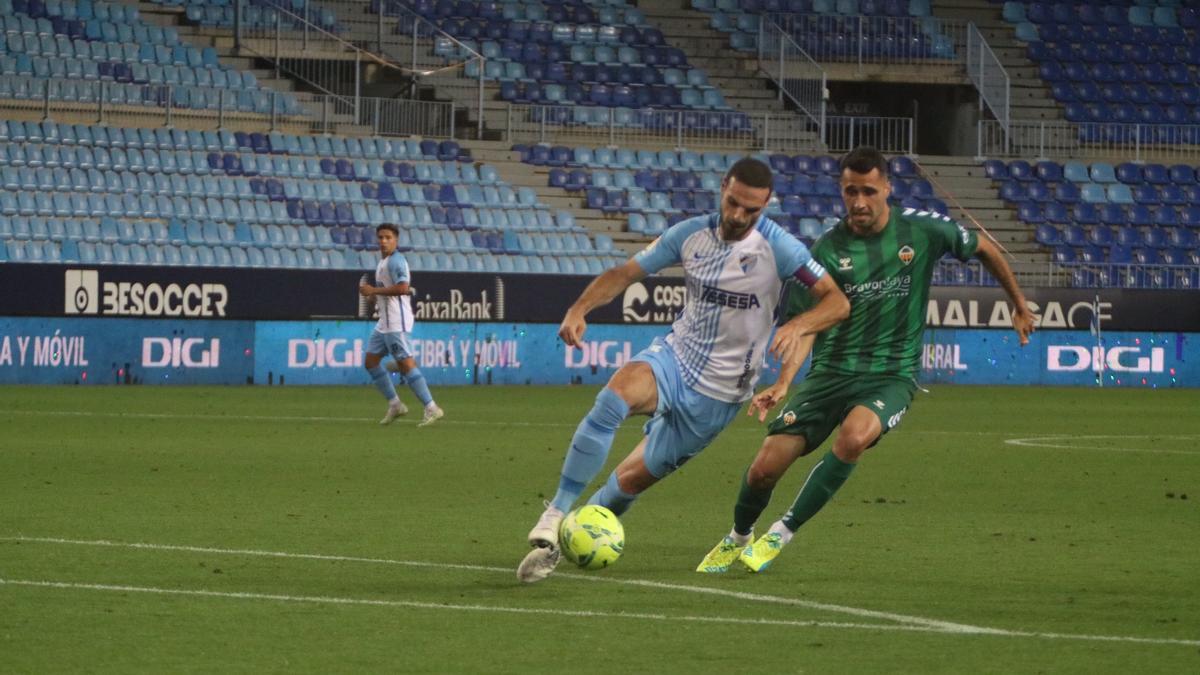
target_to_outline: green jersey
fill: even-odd
[[[946,217],[909,208],[891,207],[887,227],[872,237],[860,237],[853,234],[843,221],[820,237],[811,248],[813,258],[825,268],[851,302],[849,318],[816,337],[812,358],[811,373],[884,374],[915,377],[920,367],[920,353],[931,279],[936,262],[947,252],[964,262],[975,253],[978,243],[977,235]],[[805,288],[790,284],[783,315],[788,319],[811,307],[812,299]]]

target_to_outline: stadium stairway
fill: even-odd
[[[706,71],[710,83],[721,91],[727,103],[735,109],[753,116],[766,114],[777,115],[786,114],[789,109],[780,99],[775,89],[767,79],[759,75],[756,57],[729,49],[729,38],[709,27],[707,14],[669,3],[646,3],[644,10],[648,20],[661,30],[669,44],[682,50],[691,64]],[[788,138],[803,139],[816,137],[816,133],[805,130],[798,116],[795,124],[781,132]]]
[[[462,141],[463,147],[469,148],[476,160],[495,166],[500,177],[515,188],[526,187],[532,188],[538,196],[538,201],[554,209],[569,209],[574,215],[576,224],[586,228],[588,237],[597,242],[597,235],[611,239],[615,249],[630,256],[646,245],[650,238],[626,230],[626,216],[622,214],[606,214],[596,209],[587,208],[584,192],[569,193],[559,188],[548,186],[549,167],[522,163],[519,153],[511,150],[510,144],[496,141]]]
[[[663,30],[668,44],[683,50],[692,66],[702,69],[709,75],[710,83],[718,89],[732,108],[743,112],[784,114],[787,110],[764,80],[746,85],[746,74],[756,72],[754,62],[726,57],[712,58],[706,55],[714,53],[728,39],[708,29],[703,15],[681,8],[664,8],[655,2],[638,6],[650,24]],[[460,111],[457,135],[461,138],[474,138],[479,91],[478,81],[464,76],[462,68],[448,68],[419,78],[417,97],[424,100],[452,101]],[[322,0],[322,5],[334,11],[343,30],[342,36],[357,42],[369,43],[377,33],[376,20],[365,12],[362,0]],[[499,140],[508,125],[508,104],[500,99],[500,84],[494,80],[484,80],[484,140]],[[568,145],[594,143],[595,136],[586,134],[577,138],[565,136],[555,141]],[[796,128],[783,131],[791,138],[803,138],[808,135],[797,120]],[[391,36],[403,46],[405,36]],[[662,145],[651,140],[644,147],[658,147]],[[695,16],[684,17],[689,11]]]
[[[924,155],[920,159],[921,167],[926,175],[934,181],[936,194],[950,206],[950,216],[968,228],[974,227],[968,213],[992,234],[1015,257],[1009,262],[1016,273],[1044,273],[1050,260],[1049,253],[1035,241],[1033,229],[1017,220],[1014,210],[1008,207],[998,196],[992,180],[986,176],[982,163],[972,158],[964,157]]]
[[[1051,97],[1049,89],[1039,75],[1037,66],[1027,57],[1024,44],[1018,41],[1015,34],[1015,26],[1002,18],[1002,5],[984,0],[934,0],[932,5],[934,15],[946,19],[962,19],[974,22],[1002,64],[1011,79],[1011,118],[1015,120],[1060,120],[1064,118],[1062,107]]]
[[[144,22],[165,26],[175,27],[181,40],[198,48],[214,47],[221,63],[238,70],[252,73],[262,87],[281,93],[290,93],[296,96],[301,105],[314,120],[303,128],[289,128],[284,130],[301,133],[316,131],[324,114],[335,132],[342,135],[368,135],[371,129],[354,123],[353,118],[347,115],[323,111],[319,105],[306,96],[294,80],[282,74],[277,76],[275,70],[249,53],[238,53],[230,29],[200,26],[189,23],[185,18],[185,8],[177,6],[169,6],[142,0],[136,3]],[[339,52],[313,54],[310,49],[305,56],[334,60],[346,60],[346,54]],[[246,131],[259,130],[260,124],[246,126]],[[297,42],[293,49],[302,50],[302,46]],[[285,41],[285,54],[289,49]]]
[[[691,63],[709,72],[711,82],[723,91],[730,104],[745,112],[764,111],[776,112],[783,109],[768,103],[777,99],[774,87],[766,78],[758,74],[756,53],[731,49],[729,36],[711,27],[711,14],[686,7],[656,3],[656,7],[645,7],[646,17],[658,25],[671,44],[683,50]],[[916,65],[896,64],[864,64],[821,61],[830,81],[866,81],[899,83],[970,84],[959,66],[925,63]],[[935,16],[947,18],[945,14],[934,12]],[[755,78],[752,84],[747,78]],[[964,45],[955,45],[960,50]]]

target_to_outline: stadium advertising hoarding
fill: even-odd
[[[362,361],[371,326],[368,321],[300,321],[272,322],[106,318],[0,318],[0,383],[71,384],[154,384],[367,385]],[[1200,387],[1200,333],[1108,331],[1099,340],[1089,331],[1039,330],[1028,345],[1020,349],[1012,332],[973,328],[930,328],[921,355],[923,383],[1094,386],[1101,376],[1107,386]],[[413,355],[432,385],[545,384],[600,384],[663,331],[662,326],[598,324],[589,328],[583,348],[567,349],[557,337],[557,325],[483,322],[422,322],[412,340]],[[761,381],[769,383],[778,375],[778,365],[768,362]]]
[[[254,326],[253,322],[201,320],[42,318],[0,318],[0,383],[39,384],[241,384],[249,382],[253,372],[253,346]]]
[[[274,269],[10,264],[0,266],[0,316],[144,317],[149,318],[284,320],[367,318],[374,309],[357,294],[357,284],[372,277],[370,271]],[[563,313],[591,280],[583,276],[425,272],[414,272],[413,308],[421,322],[559,323]],[[1098,309],[1102,330],[1200,332],[1200,304],[1194,291],[1035,288],[1026,290],[1043,329],[1088,330]],[[686,293],[682,278],[655,276],[635,283],[613,302],[588,316],[593,324],[669,324],[684,304]],[[934,287],[926,314],[931,328],[1006,328],[1009,324],[1009,311],[1000,288]]]
[[[614,371],[663,331],[659,326],[632,327],[608,325],[591,326],[582,349],[568,349],[557,337],[557,325],[542,324],[448,323],[421,322],[410,343],[415,361],[432,385],[480,384],[603,384]],[[281,376],[286,384],[360,384],[365,381],[362,367],[363,351],[372,326],[364,322],[259,322],[256,331],[256,383],[278,382]]]

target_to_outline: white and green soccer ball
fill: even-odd
[[[618,560],[622,554],[624,546],[624,529],[616,515],[609,509],[596,505],[586,505],[567,514],[560,526],[559,537],[561,551],[567,559],[583,569],[596,570],[610,566]]]

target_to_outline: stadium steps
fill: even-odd
[[[324,112],[304,94],[303,89],[296,81],[282,74],[277,77],[273,68],[266,67],[250,52],[241,53],[234,47],[234,39],[229,29],[191,25],[185,20],[183,8],[165,6],[150,2],[138,2],[137,7],[144,22],[157,25],[174,27],[178,32],[181,40],[197,48],[214,47],[221,63],[234,69],[253,73],[262,88],[282,93],[292,93],[313,119],[296,118],[287,122],[276,122],[280,130],[295,133],[310,133],[317,130]],[[364,135],[370,133],[370,128],[355,124],[353,119],[346,115],[330,114],[327,118],[337,133],[345,135]],[[281,53],[304,53],[302,37],[295,40],[281,41]],[[346,59],[343,53],[321,54],[319,58]],[[262,127],[261,122],[244,126],[246,130],[257,130]],[[215,111],[201,114],[216,118]],[[136,122],[120,120],[121,124],[136,124]],[[309,51],[305,56],[312,58]]]
[[[730,49],[727,36],[709,27],[709,16],[702,12],[668,3],[646,3],[642,8],[648,22],[661,30],[667,43],[682,50],[692,66],[703,70],[708,77],[709,83],[720,91],[729,107],[752,116],[771,115],[776,117],[789,114],[790,109],[780,98],[773,84],[758,73],[757,57]],[[797,115],[794,122],[787,123],[781,131],[776,120],[772,122],[776,131],[800,146],[807,142],[814,146],[818,144],[817,134]]]
[[[1015,211],[1007,207],[998,197],[997,191],[978,160],[965,157],[923,155],[920,159],[921,168],[926,175],[936,182],[935,189],[936,195],[950,206],[950,216],[968,227],[972,226],[972,217],[990,232],[1016,258],[1009,263],[1017,272],[1044,272],[1049,262],[1049,253],[1034,241],[1034,233],[1031,228],[1017,220]]]
[[[1064,120],[1063,108],[1053,99],[1045,82],[1041,80],[1037,65],[1027,58],[1024,45],[1015,38],[1015,26],[1002,19],[1002,5],[982,0],[933,0],[932,9],[935,16],[948,19],[964,19],[974,22],[1010,77],[1012,102],[1010,115],[1013,120]]]
[[[711,84],[720,90],[728,105],[747,114],[780,114],[788,112],[766,79],[759,76],[756,57],[731,50],[727,36],[708,27],[708,14],[670,3],[648,3],[642,9],[648,22],[661,30],[667,43],[683,51],[690,64],[705,71]]]
[[[571,193],[548,185],[549,168],[522,163],[519,154],[510,149],[511,144],[500,141],[465,140],[460,142],[462,146],[469,149],[476,162],[486,163],[495,167],[500,178],[514,187],[530,187],[535,191],[540,202],[555,210],[562,209],[570,211],[574,216],[577,224],[585,228],[589,237],[594,238],[596,234],[605,234],[613,238],[615,245],[627,240],[635,251],[641,248],[649,239],[641,235],[625,232],[627,220],[625,216],[611,215],[587,207],[584,192]]]
[[[721,90],[729,106],[745,112],[759,112],[786,113],[786,109],[775,94],[765,84],[746,86],[746,64],[726,58],[703,58],[703,63],[693,62],[695,54],[684,50],[691,64],[705,70],[713,84]],[[461,139],[473,139],[477,137],[478,80],[463,77],[461,69],[449,68],[421,78],[418,83],[418,99],[454,102],[457,113],[456,135]],[[367,47],[375,40],[378,28],[376,21],[364,12],[364,3],[351,0],[326,0],[322,5],[333,10],[337,16],[343,37]],[[499,99],[499,83],[484,81],[483,139],[516,142],[529,142],[538,140],[519,135],[511,137],[506,135],[509,123],[509,104]],[[718,50],[718,42],[728,40],[706,27],[707,17],[697,14],[683,26],[689,36],[712,41],[706,52],[701,49],[700,54],[711,54]],[[607,143],[603,131],[592,129],[576,133],[560,132],[553,139],[553,143],[567,145],[599,145]],[[672,142],[673,136],[669,133],[660,138],[649,138],[634,143],[622,142],[623,146],[638,147],[638,142],[648,147],[660,148],[664,142]],[[653,23],[652,14],[661,13],[668,17],[678,12],[643,7],[649,21]],[[786,130],[790,137],[805,137],[803,125],[797,122],[796,128]],[[409,53],[402,36],[392,36],[401,42],[400,56],[407,59]],[[750,61],[750,73],[754,73],[756,66]],[[697,144],[699,150],[708,146]],[[677,43],[668,36],[670,44]],[[745,150],[755,150],[750,145]]]

